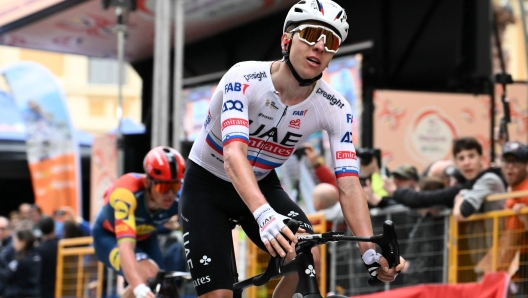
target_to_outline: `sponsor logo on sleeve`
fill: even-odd
[[[356,153],[351,151],[336,151],[336,159],[351,159],[356,160]]]
[[[320,88],[319,87],[316,93],[317,94],[319,94],[327,100],[328,100],[331,106],[335,105],[342,109],[344,105],[344,103],[342,103],[340,99],[337,98],[332,94],[327,93],[327,92]]]
[[[340,143],[353,143],[352,138],[352,132],[345,132],[345,133],[341,139]]]
[[[308,108],[307,110],[301,111],[293,111],[293,115],[296,116],[306,116],[306,115],[308,111]]]
[[[212,117],[210,113],[210,112],[209,110],[204,124],[204,128],[208,128],[207,127],[211,121]]]
[[[291,128],[300,129],[301,121],[300,119],[294,119],[296,120],[291,120],[289,124],[290,129]]]
[[[229,100],[224,102],[223,107],[222,113],[223,113],[230,110],[235,110],[240,112],[244,112],[243,111],[244,106],[242,102],[238,100]]]
[[[222,131],[226,128],[230,126],[240,126],[249,127],[248,121],[246,119],[236,118],[231,118],[224,120],[222,123]]]
[[[255,72],[251,74],[244,75],[244,79],[245,78],[247,82],[254,79],[260,81],[264,78],[267,78],[267,76],[265,72],[261,71],[262,72]]]
[[[244,95],[246,91],[246,89],[251,85],[247,84],[242,84],[238,82],[234,82],[236,83],[229,83],[225,85],[224,93],[226,94],[230,92],[238,92],[242,91]]]
[[[347,119],[347,123],[352,123],[353,121],[353,115],[351,114],[346,114]]]

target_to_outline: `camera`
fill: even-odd
[[[62,216],[66,213],[62,210],[58,210],[54,211],[54,216]]]
[[[380,169],[382,164],[381,161],[381,150],[377,148],[358,148],[357,147],[356,152],[357,157],[359,157],[361,165],[364,166],[368,165],[372,162],[372,158],[376,158],[378,165]]]

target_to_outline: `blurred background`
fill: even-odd
[[[75,215],[91,223],[103,203],[102,193],[122,172],[142,172],[142,160],[147,151],[155,145],[171,145],[187,155],[206,117],[208,102],[223,74],[241,60],[281,60],[280,40],[284,20],[288,10],[297,0],[16,0],[0,0],[0,110],[0,215],[7,216],[24,203],[35,204],[42,209],[42,214],[52,215],[63,206],[69,206]],[[500,165],[504,137],[526,144],[528,140],[527,30],[525,0],[335,0],[347,11],[350,33],[322,77],[348,100],[354,111],[353,140],[365,165],[372,159],[377,160],[377,172],[388,177],[403,165],[411,165],[417,175],[427,170],[434,162],[453,160],[452,144],[457,138],[472,136],[482,145],[484,168]],[[299,152],[278,170],[284,188],[308,213],[315,214],[322,209],[314,197],[314,189],[322,180],[314,170],[315,158],[320,157],[325,165],[333,168],[326,132],[318,132],[308,139],[313,152]],[[408,278],[390,287],[401,287],[430,282],[437,283],[477,282],[476,275],[463,280],[449,272],[460,269],[448,249],[451,214],[448,206],[423,236],[424,243],[438,241],[437,254],[416,257],[440,259],[440,263],[431,265],[430,279]],[[350,247],[333,247],[328,256],[324,290],[350,296],[391,289],[387,286],[370,288],[355,280],[360,272],[354,262],[341,269],[336,265],[359,257],[348,252]],[[372,221],[380,227],[384,219],[399,218],[403,243],[411,243],[420,219],[414,207],[400,205],[386,209],[371,205]],[[240,266],[256,266],[263,262],[247,257],[253,249],[243,240],[240,245]],[[323,224],[325,230],[339,228],[340,220],[332,218]],[[364,180],[374,179],[369,169],[362,167]],[[260,290],[247,295],[267,296],[266,291]],[[480,254],[492,246],[490,241]]]

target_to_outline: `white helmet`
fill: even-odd
[[[343,8],[332,0],[303,0],[292,6],[287,15],[284,25],[283,31],[286,32],[286,28],[293,24],[300,23],[306,21],[316,21],[324,23],[331,29],[340,36],[343,42],[347,38],[349,26],[347,22],[347,17]]]

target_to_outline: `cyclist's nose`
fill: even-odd
[[[323,52],[324,50],[324,44],[325,46],[324,38],[319,39],[315,44],[314,47],[315,50]]]

